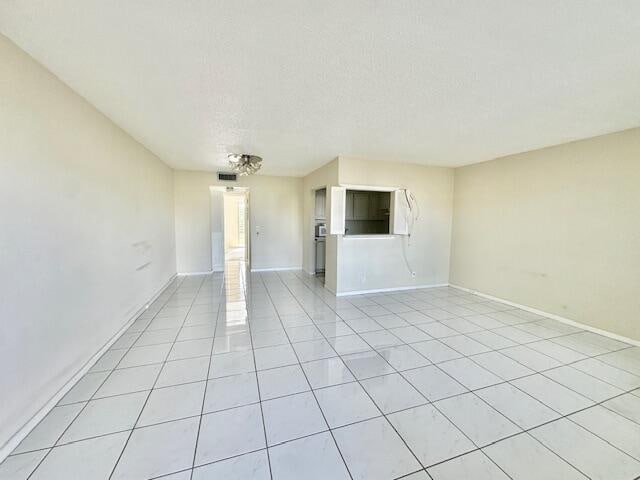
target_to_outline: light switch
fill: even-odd
[[[255,230],[257,236],[258,235],[260,234],[260,226],[255,226]]]

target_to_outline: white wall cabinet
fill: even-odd
[[[367,191],[367,192],[347,190],[346,194],[345,217],[346,220],[385,220],[389,218],[390,200],[390,194],[387,192]]]
[[[381,220],[380,210],[379,212],[380,194],[377,192],[373,192],[369,196],[368,200],[369,200],[369,212],[368,220]]]
[[[408,234],[408,220],[409,208],[403,189],[391,192],[347,190],[341,187],[332,187],[332,202],[336,197],[338,202],[335,209],[332,203],[332,222],[336,225],[330,225],[330,234],[345,234],[345,227],[349,228],[348,234],[383,234],[382,229],[384,233],[399,234]],[[343,218],[337,218],[339,211],[343,212]]]
[[[354,192],[350,191],[347,191],[346,194],[345,217],[346,220],[354,220],[354,206],[353,202],[354,198]]]
[[[391,194],[378,195],[378,205],[379,219],[383,220],[389,218],[390,212],[390,202]]]
[[[370,196],[369,193],[362,193],[358,192],[353,194],[353,220],[370,220],[369,204],[369,200]]]

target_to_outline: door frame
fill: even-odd
[[[217,272],[224,271],[225,262],[225,232],[224,227],[225,221],[224,195],[242,196],[244,200],[245,232],[245,262],[247,267],[250,267],[251,259],[251,247],[250,200],[250,192],[248,187],[230,187],[215,185],[210,186],[210,230],[211,252],[212,271]],[[222,265],[214,264],[220,252],[216,251],[222,248]],[[221,205],[215,205],[217,195],[220,195]],[[214,218],[215,214],[220,214],[222,218]],[[221,242],[218,237],[221,233]]]
[[[249,270],[251,269],[251,234],[250,211],[250,192],[248,188],[247,188],[243,195],[244,199],[244,204],[245,222],[244,226],[245,234],[245,261],[246,265]]]

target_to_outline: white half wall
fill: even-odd
[[[251,268],[256,269],[283,268],[302,268],[302,213],[303,207],[302,178],[255,175],[247,177],[239,177],[239,182],[218,182],[216,173],[210,172],[186,171],[176,170],[174,174],[176,258],[178,272],[183,273],[205,272],[212,270],[210,186],[236,186],[249,188],[251,243]]]
[[[175,273],[175,262],[172,170],[7,39],[0,35],[0,292],[0,447],[30,420],[74,375]]]
[[[340,185],[359,185],[365,187],[391,187],[408,189],[414,194],[420,212],[410,239],[405,235],[371,236],[351,236],[335,235],[337,243],[337,294],[382,289],[392,289],[447,284],[449,280],[450,245],[453,210],[453,169],[404,163],[377,161],[346,157],[338,157],[339,181]]]

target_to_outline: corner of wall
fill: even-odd
[[[450,285],[453,281],[453,267],[455,252],[455,245],[456,215],[456,202],[458,170],[461,167],[452,168],[452,173],[453,177],[452,182],[452,190],[451,195],[452,199],[451,212],[451,226],[449,244],[449,259],[448,282]]]

